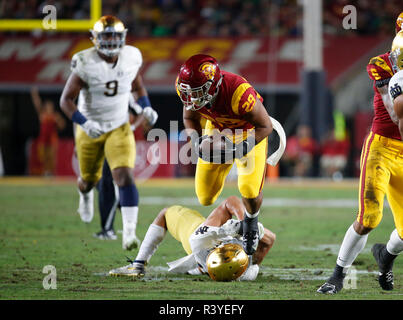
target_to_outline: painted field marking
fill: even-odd
[[[264,207],[293,207],[316,208],[351,208],[358,209],[358,199],[308,199],[286,198],[264,198],[262,205]],[[183,206],[189,205],[196,206],[200,205],[199,201],[194,197],[169,197],[147,196],[140,197],[140,205],[185,205]],[[224,198],[218,198],[216,202],[217,203],[224,200]],[[385,207],[389,206],[385,198]]]

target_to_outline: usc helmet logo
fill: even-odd
[[[214,77],[216,72],[216,66],[210,62],[205,62],[200,66],[199,71],[203,73],[206,76],[207,80],[213,80]]]

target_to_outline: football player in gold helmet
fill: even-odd
[[[249,280],[255,280],[259,270],[259,266],[275,242],[275,234],[259,223],[259,241],[257,249],[250,258],[245,252],[242,246],[242,221],[244,216],[245,208],[239,197],[231,196],[225,200],[205,218],[196,210],[177,205],[164,208],[149,227],[135,260],[126,266],[111,270],[109,274],[113,276],[124,276],[137,277],[145,275],[145,267],[163,240],[167,231],[177,240],[181,243],[188,256],[169,263],[169,271],[178,273],[199,274],[208,274],[214,281]]]
[[[80,175],[78,179],[78,190],[80,197],[78,212],[83,221],[89,223],[93,217],[93,188],[101,178],[104,159],[108,162],[114,182],[118,186],[123,225],[122,248],[130,250],[139,246],[140,242],[136,235],[136,230],[138,211],[138,193],[134,182],[133,171],[135,160],[135,140],[130,127],[128,107],[131,98],[137,100],[137,104],[141,106],[141,112],[145,119],[153,126],[157,119],[158,115],[152,107],[145,87],[139,72],[142,64],[142,55],[139,49],[133,46],[125,44],[127,30],[119,19],[113,16],[103,16],[94,25],[91,31],[94,47],[78,52],[72,57],[71,66],[71,72],[61,96],[60,103],[61,109],[75,123],[75,146],[79,163]]]

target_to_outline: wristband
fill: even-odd
[[[137,102],[142,108],[143,109],[149,106],[150,108],[151,106],[151,104],[149,99],[148,96],[141,96],[141,97],[137,99]]]
[[[87,120],[77,109],[73,114],[71,120],[76,123],[80,125],[83,125]]]

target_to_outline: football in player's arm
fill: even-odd
[[[186,273],[194,275],[207,274],[216,281],[247,280],[255,280],[258,274],[259,266],[273,245],[276,237],[274,233],[264,227],[259,222],[259,243],[251,259],[247,256],[242,248],[241,238],[245,208],[241,200],[234,195],[226,199],[205,218],[195,210],[177,205],[165,208],[160,212],[149,227],[135,260],[126,266],[111,270],[109,274],[115,276],[128,276],[135,277],[144,276],[146,272],[146,266],[165,237],[167,231],[177,240],[181,243],[188,256],[169,263],[170,272]],[[209,263],[213,258],[218,259],[213,263]],[[227,259],[219,259],[224,255]]]

